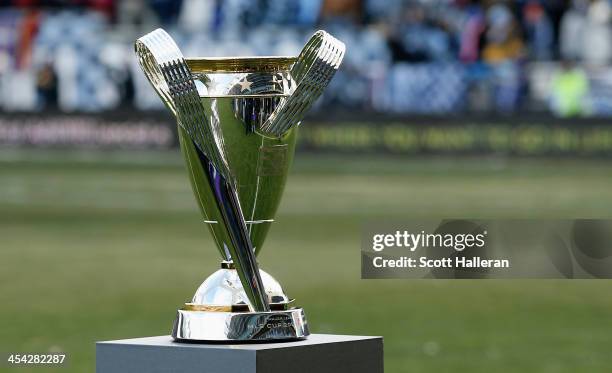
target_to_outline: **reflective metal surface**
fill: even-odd
[[[137,40],[135,47],[142,69],[162,100],[177,118],[180,144],[186,163],[192,187],[203,216],[203,221],[209,228],[224,261],[223,268],[208,278],[196,292],[191,303],[178,313],[173,334],[176,339],[211,340],[250,340],[301,338],[308,334],[303,311],[299,309],[288,309],[291,302],[275,279],[259,269],[256,260],[278,208],[295,148],[297,126],[332,78],[344,56],[344,44],[322,30],[314,34],[298,57],[263,57],[185,58],[168,34],[159,29]]]
[[[265,294],[255,257],[255,253],[251,243],[237,192],[236,181],[229,170],[224,148],[224,138],[221,132],[218,116],[214,115],[208,120],[190,71],[178,47],[165,31],[158,29],[137,40],[135,47],[142,69],[162,99],[177,117],[181,135],[181,144],[192,148],[197,156],[191,159],[201,170],[204,178],[198,182],[206,182],[212,198],[206,201],[220,214],[219,225],[226,240],[223,247],[227,259],[233,261],[243,284],[251,310],[261,312],[270,311]]]
[[[236,271],[232,269],[219,269],[205,280],[202,284],[196,291],[191,303],[199,305],[206,305],[218,307],[229,307],[230,310],[233,305],[246,305],[248,300],[245,297],[245,293],[242,284]],[[260,272],[264,285],[267,299],[270,304],[277,303],[275,304],[289,303],[289,298],[285,295],[281,286],[272,276],[262,270]]]
[[[293,128],[281,136],[269,137],[259,133],[259,126],[270,116],[277,105],[287,99],[294,85],[287,73],[236,73],[232,74],[197,74],[196,80],[207,117],[218,123],[223,132],[228,163],[236,180],[237,190],[253,248],[258,253],[262,246],[275,215],[283,193],[287,175],[293,159],[297,132],[297,128]],[[210,188],[203,176],[206,173],[198,159],[197,152],[181,130],[179,135],[183,153],[187,161],[191,181],[200,208],[224,259],[230,260],[227,250],[229,239],[224,233],[223,218],[212,201]]]
[[[286,101],[262,127],[263,132],[279,135],[301,121],[306,113],[322,93],[331,80],[342,62],[345,52],[345,45],[324,31],[318,30],[310,39],[301,52],[291,70],[291,74],[297,83],[297,87],[290,99]]]
[[[202,109],[191,73],[180,50],[171,37],[163,29],[158,29],[138,39],[135,43],[135,51],[142,69],[148,79],[162,100],[177,118],[179,125],[187,131],[191,139],[207,157],[214,166],[225,178],[229,180],[229,172],[224,153],[223,138],[219,129],[214,123],[210,123],[202,115]]]
[[[303,339],[309,335],[308,325],[302,308],[297,308],[286,311],[275,311],[262,313],[250,312],[243,313],[178,310],[172,332],[172,337],[177,340],[202,341],[266,341]]]

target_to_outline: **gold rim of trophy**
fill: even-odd
[[[196,311],[219,312],[247,312],[250,310],[246,304],[241,304],[228,306],[224,305],[206,305],[191,303],[185,303],[183,309],[187,311]],[[288,310],[290,305],[294,302],[294,299],[290,299],[287,303],[271,303],[270,307],[272,311],[281,311]]]
[[[195,73],[216,72],[262,72],[285,71],[289,70],[296,61],[298,57],[288,56],[262,56],[260,57],[227,57],[219,58],[201,57],[185,58],[186,62],[191,71]]]

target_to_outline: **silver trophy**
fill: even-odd
[[[164,30],[158,29],[136,40],[135,50],[144,73],[162,100],[177,119],[180,144],[196,199],[222,257],[221,268],[210,276],[200,285],[191,301],[178,310],[172,332],[174,340],[217,341],[261,341],[298,339],[308,337],[309,330],[303,309],[295,307],[274,278],[259,268],[256,260],[279,205],[294,152],[298,124],[328,84],[343,60],[345,45],[324,31],[316,31],[297,57],[261,57],[185,58],[170,36]]]

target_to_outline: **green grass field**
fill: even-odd
[[[282,282],[287,293],[306,309],[312,332],[384,335],[386,372],[605,372],[612,366],[612,281],[441,280],[360,280],[360,240],[362,224],[376,218],[523,217],[612,217],[612,173],[607,162],[579,161],[429,158],[331,157],[298,154],[281,207],[259,261],[265,269]],[[24,352],[65,351],[69,357],[68,367],[56,369],[62,372],[94,371],[94,341],[168,334],[176,309],[189,299],[201,281],[218,267],[218,255],[200,219],[179,154],[169,153],[28,152],[6,150],[0,151],[0,352]],[[38,373],[51,368],[35,368]]]

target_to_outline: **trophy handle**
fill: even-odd
[[[306,113],[320,96],[331,80],[343,60],[346,48],[343,43],[323,30],[319,30],[312,36],[304,47],[291,69],[291,74],[297,85],[295,91],[287,99],[280,108],[275,111],[262,126],[263,131],[279,136],[301,121]]]
[[[206,155],[218,171],[222,173],[228,180],[232,179],[229,170],[228,163],[225,156],[223,139],[219,127],[210,123],[204,114],[204,109],[202,105],[190,71],[180,50],[172,38],[161,28],[156,30],[138,39],[135,43],[135,50],[141,67],[147,78],[164,103],[175,116],[179,124]]]
[[[209,184],[214,192],[215,201],[225,222],[224,226],[231,241],[228,249],[248,298],[250,311],[269,312],[270,308],[258,267],[255,255],[238,197],[234,179],[231,174],[225,154],[222,134],[218,125],[212,124],[207,118],[190,71],[180,50],[170,36],[163,29],[158,29],[136,40],[135,49],[142,69],[161,99],[176,117],[179,125],[184,129],[195,145],[202,165],[207,175]]]

